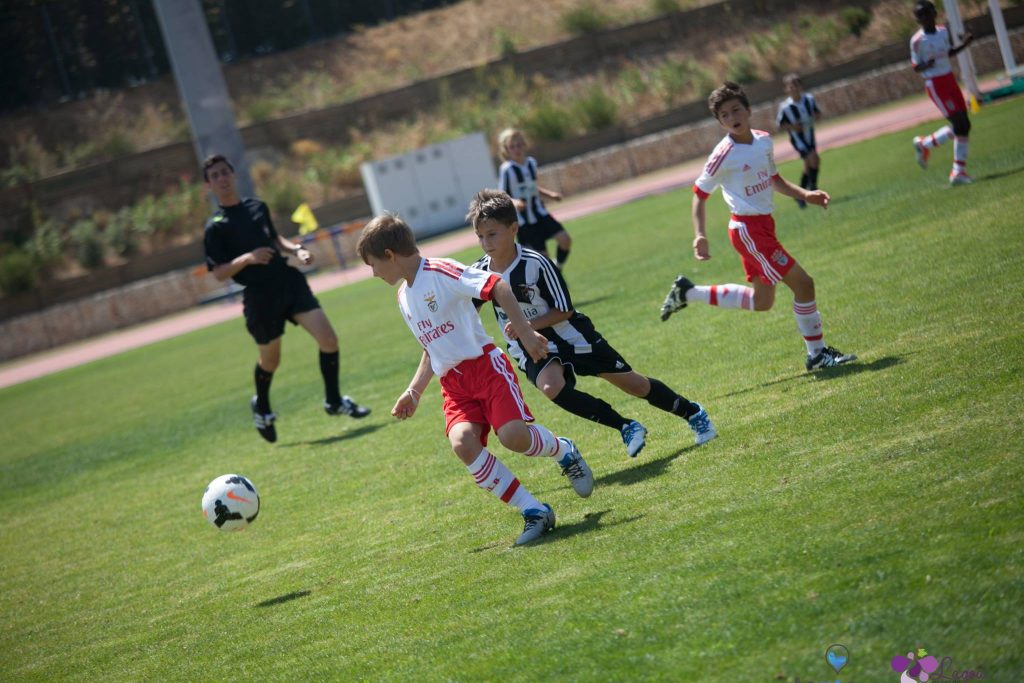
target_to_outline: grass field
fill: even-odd
[[[419,350],[395,310],[393,290],[375,279],[321,296],[342,337],[343,389],[376,409],[365,422],[326,418],[322,411],[315,346],[292,328],[273,391],[280,441],[271,447],[255,435],[248,410],[254,349],[240,319],[0,391],[5,446],[0,461],[0,680],[509,680],[820,681],[830,678],[824,649],[840,642],[852,653],[842,681],[895,681],[888,660],[918,646],[995,681],[1019,681],[1024,667],[1024,496],[1021,491],[1023,334],[1024,98],[987,108],[974,118],[971,157],[974,186],[949,188],[945,180],[952,147],[940,149],[925,174],[913,162],[909,131],[823,154],[822,184],[835,198],[827,213],[778,200],[779,237],[815,278],[828,342],[861,355],[860,364],[808,376],[786,291],[772,312],[757,315],[693,305],[662,324],[657,311],[671,278],[683,270],[696,282],[739,282],[743,272],[725,234],[723,201],[710,201],[712,260],[700,264],[690,257],[689,193],[672,192],[571,223],[576,245],[566,273],[576,302],[634,366],[706,405],[722,436],[697,450],[685,424],[591,379],[582,384],[649,426],[649,446],[636,461],[626,458],[617,434],[559,411],[531,387],[525,393],[540,421],[576,439],[598,477],[594,496],[578,500],[553,464],[498,452],[534,493],[557,509],[560,526],[536,547],[510,548],[522,520],[479,489],[447,448],[436,382],[414,419],[398,424],[387,413],[415,368]],[[264,509],[246,533],[218,534],[202,518],[198,505],[207,481],[224,472],[245,473],[260,489]]]

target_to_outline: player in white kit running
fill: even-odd
[[[741,256],[749,287],[733,284],[697,287],[683,275],[676,279],[661,308],[662,321],[691,302],[700,302],[714,306],[752,311],[768,311],[774,303],[776,285],[783,281],[794,293],[793,313],[807,349],[805,366],[808,371],[842,364],[856,359],[855,355],[844,354],[824,344],[821,317],[816,305],[814,281],[776,239],[773,215],[773,191],[826,208],[831,197],[824,191],[799,188],[779,176],[774,161],[770,133],[751,129],[749,100],[739,84],[727,82],[709,96],[709,108],[720,124],[728,133],[715,148],[693,188],[692,217],[696,237],[692,243],[697,260],[710,259],[706,234],[705,201],[719,185],[732,214],[729,224],[730,241]]]
[[[363,229],[356,250],[375,275],[391,285],[399,283],[398,302],[403,318],[424,351],[411,383],[396,402],[391,412],[398,420],[412,417],[420,398],[434,375],[440,376],[447,435],[453,451],[467,467],[477,485],[521,510],[526,525],[515,545],[533,541],[555,526],[555,514],[549,506],[538,501],[501,461],[486,449],[489,429],[493,428],[500,442],[510,450],[530,456],[554,457],[580,497],[588,497],[593,490],[593,475],[572,440],[557,436],[534,420],[524,400],[512,364],[484,330],[473,299],[494,300],[511,310],[510,320],[528,354],[537,361],[547,354],[547,338],[533,330],[521,311],[510,288],[498,275],[463,265],[451,259],[421,258],[412,230],[399,218],[386,214],[375,218]]]
[[[950,59],[970,44],[973,40],[973,35],[966,32],[961,45],[954,47],[947,28],[936,24],[936,7],[928,0],[919,0],[914,7],[914,15],[921,28],[910,39],[911,60],[914,68],[925,80],[925,88],[930,98],[949,123],[929,135],[914,137],[913,142],[919,165],[925,170],[932,149],[947,142],[952,138],[954,142],[953,164],[949,177],[951,185],[969,184],[973,181],[966,171],[969,133],[971,127],[964,98],[952,69]]]

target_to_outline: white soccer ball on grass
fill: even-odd
[[[208,521],[221,531],[238,531],[243,530],[256,519],[260,508],[260,497],[253,484],[243,476],[235,474],[226,474],[216,478],[208,485],[202,499],[203,512]]]

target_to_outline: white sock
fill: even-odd
[[[930,135],[924,136],[922,141],[924,147],[930,149],[941,145],[947,142],[954,137],[952,129],[948,126],[944,126]]]
[[[794,316],[799,330],[804,339],[808,354],[815,354],[824,348],[821,317],[816,307],[816,301],[804,302],[794,302],[793,307]]]
[[[524,512],[530,509],[543,509],[543,505],[527,490],[503,463],[491,454],[484,448],[475,461],[466,467],[476,482],[477,486],[492,493],[503,502],[514,506]]]
[[[720,307],[741,309],[753,311],[754,307],[753,300],[754,292],[752,288],[735,284],[727,284],[723,285],[703,286],[695,286],[686,291],[686,302],[698,302]]]
[[[536,424],[529,424],[528,428],[531,438],[531,444],[528,450],[524,452],[524,455],[532,457],[537,456],[542,456],[549,457],[561,455],[562,447],[561,443],[553,433],[542,425]]]
[[[966,173],[966,167],[969,144],[969,138],[957,135],[954,139],[954,158],[952,171],[955,173]]]

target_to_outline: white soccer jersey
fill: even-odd
[[[407,325],[429,356],[433,372],[440,377],[463,361],[481,356],[485,347],[494,341],[484,330],[473,299],[490,300],[493,287],[501,279],[496,275],[447,259],[423,258],[412,285],[404,282],[398,291],[399,306]]]
[[[734,215],[767,215],[773,212],[773,195],[772,178],[778,174],[773,158],[773,145],[770,134],[764,131],[752,130],[754,138],[751,144],[737,144],[729,134],[723,138],[711,154],[700,177],[695,181],[694,192],[705,199],[720,185],[727,204]]]
[[[517,217],[520,225],[537,223],[538,218],[549,215],[537,189],[537,161],[532,157],[527,157],[523,165],[510,160],[505,161],[500,167],[498,181],[500,189],[508,194],[514,199],[523,199],[526,205],[525,211],[521,212],[517,209]]]
[[[913,35],[910,41],[911,57],[912,63],[915,67],[934,59],[934,66],[919,72],[922,77],[928,79],[947,74],[953,71],[948,53],[952,47],[947,27],[939,25],[934,33],[929,34],[920,29]]]
[[[804,93],[798,101],[789,96],[780,106],[777,116],[777,126],[798,124],[803,128],[800,132],[790,129],[788,132],[790,140],[795,149],[802,154],[814,149],[816,145],[814,132],[815,114],[821,114],[814,97],[809,93]]]

